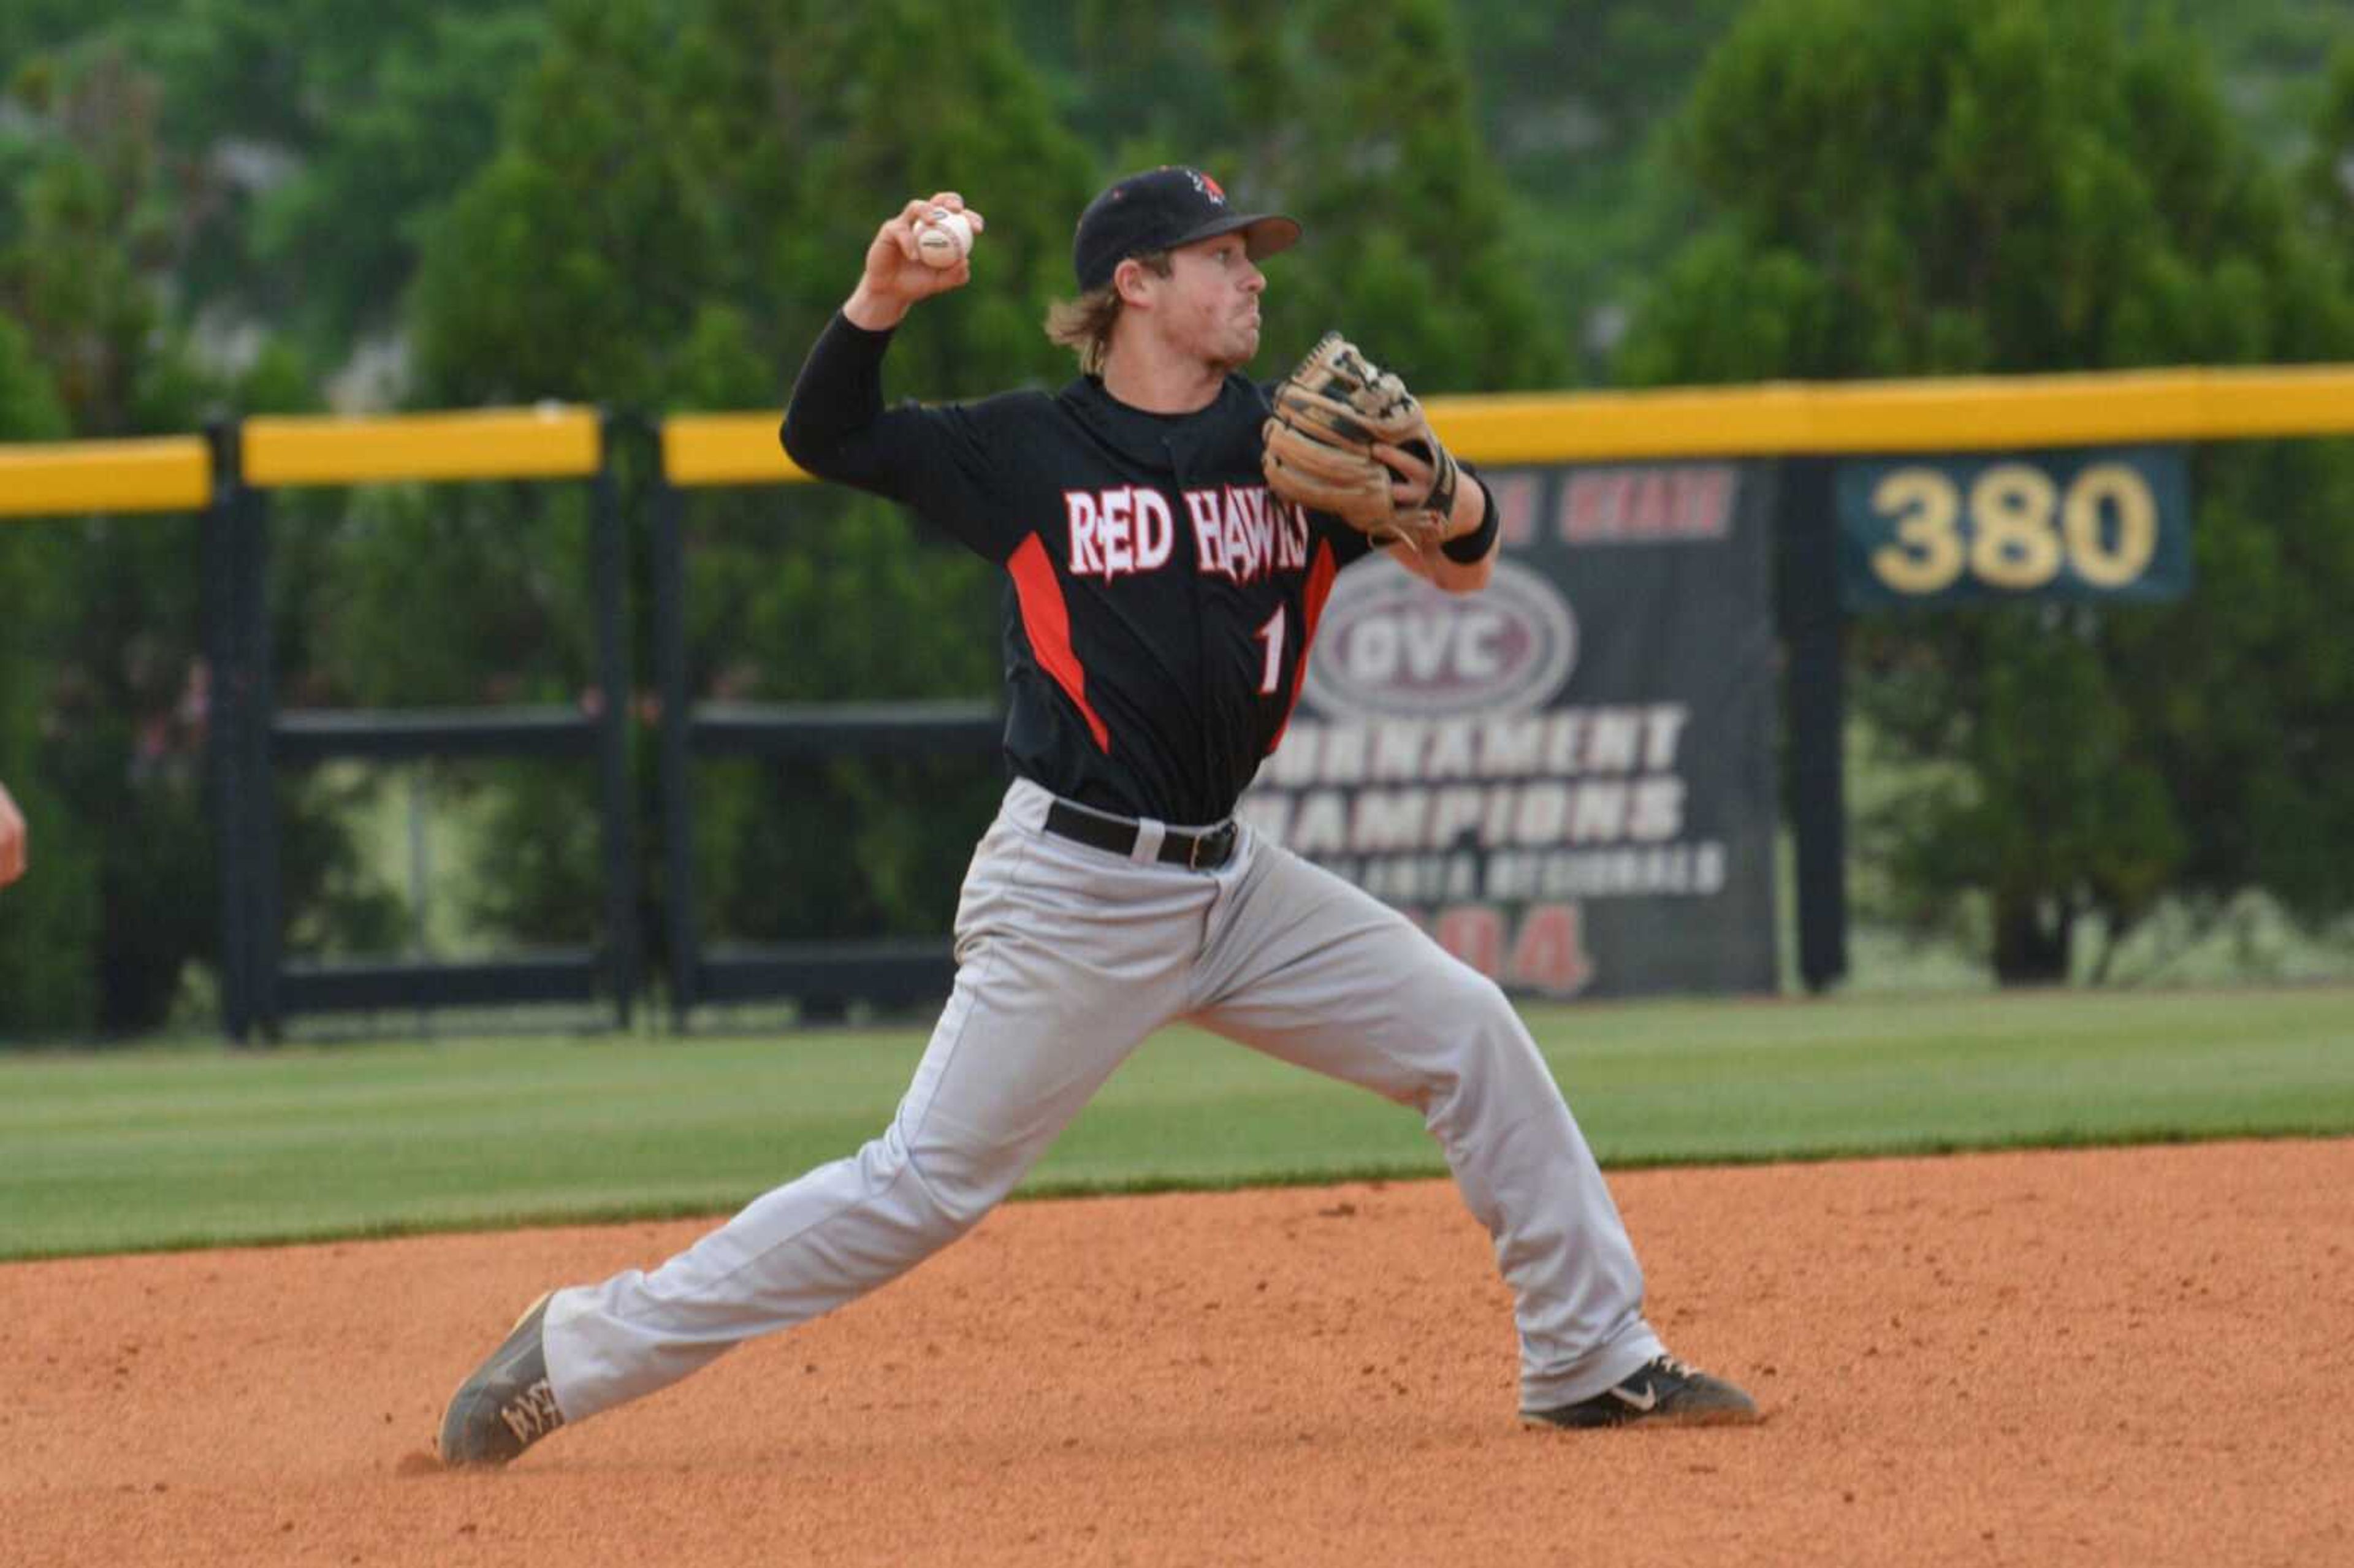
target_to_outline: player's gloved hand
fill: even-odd
[[[1394,374],[1383,371],[1338,333],[1328,333],[1274,392],[1274,416],[1265,422],[1263,470],[1272,491],[1286,499],[1340,517],[1382,544],[1405,542],[1423,548],[1448,537],[1460,474],[1456,462],[1434,434],[1419,404]]]

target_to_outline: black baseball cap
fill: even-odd
[[[1234,211],[1218,182],[1202,171],[1183,166],[1166,166],[1121,177],[1091,201],[1078,221],[1074,244],[1075,272],[1083,293],[1108,284],[1120,260],[1142,252],[1165,250],[1244,229],[1247,254],[1255,260],[1287,249],[1299,239],[1302,227],[1289,217]]]

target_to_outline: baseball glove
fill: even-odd
[[[1383,371],[1339,333],[1328,333],[1273,393],[1274,415],[1265,422],[1263,469],[1271,490],[1285,499],[1341,517],[1381,544],[1404,541],[1424,546],[1444,538],[1458,483],[1458,466],[1432,431],[1420,406],[1395,375]],[[1410,451],[1435,471],[1430,489],[1417,503],[1402,505],[1392,489],[1402,477],[1373,452],[1378,443]]]

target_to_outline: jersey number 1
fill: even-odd
[[[1281,672],[1285,640],[1287,606],[1278,604],[1273,614],[1254,635],[1266,645],[1260,694],[1270,695],[1278,693]]]

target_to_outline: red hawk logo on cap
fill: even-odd
[[[1203,172],[1188,169],[1187,173],[1195,189],[1214,204],[1225,205],[1227,199],[1223,189],[1215,179]]]

